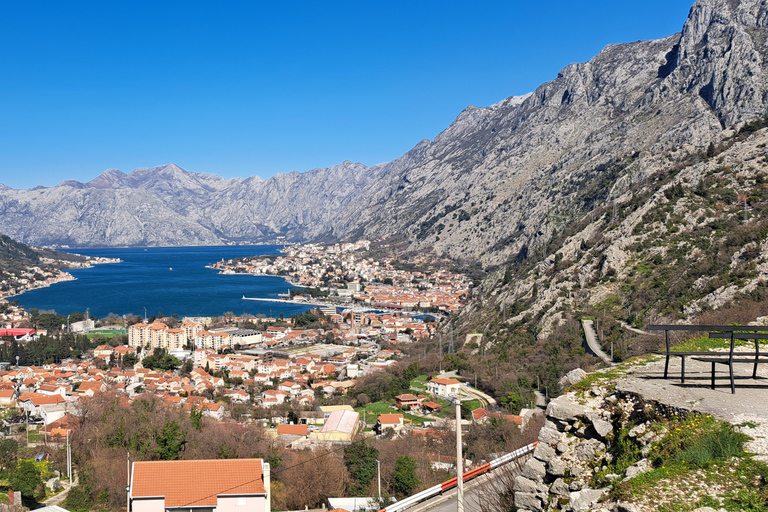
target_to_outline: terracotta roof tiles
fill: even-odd
[[[135,463],[133,467],[131,495],[135,498],[165,496],[165,507],[182,507],[217,506],[217,495],[252,494],[266,494],[263,482],[261,459],[221,459],[215,460],[148,461]]]

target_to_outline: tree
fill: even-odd
[[[395,468],[395,472],[392,484],[396,495],[402,497],[409,496],[417,486],[421,483],[416,475],[417,462],[413,457],[407,456],[401,456],[396,461]]]
[[[344,449],[344,462],[351,478],[350,489],[350,493],[354,496],[365,496],[367,487],[376,475],[377,469],[377,459],[379,455],[379,451],[363,441],[351,444]]]
[[[24,498],[34,498],[37,493],[37,489],[43,485],[40,470],[33,460],[19,460],[16,467],[12,472],[9,479],[9,485],[14,491],[19,490]]]
[[[714,142],[710,142],[706,152],[706,156],[709,158],[716,156],[717,152],[715,147]]]
[[[160,460],[176,460],[180,458],[180,455],[186,443],[186,431],[182,430],[176,420],[165,423],[157,437],[157,447],[154,451]]]
[[[133,368],[138,361],[138,358],[135,354],[131,353],[126,353],[126,354],[122,359],[122,367],[125,368]]]
[[[0,440],[0,469],[5,470],[10,469],[14,465],[19,448],[19,444],[16,440],[8,438]]]
[[[174,356],[167,353],[165,349],[161,348],[156,348],[152,355],[144,358],[142,362],[144,367],[156,370],[172,371],[181,366],[182,362]]]

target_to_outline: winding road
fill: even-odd
[[[585,334],[587,344],[589,351],[607,364],[612,365],[614,364],[610,357],[602,350],[594,328],[594,324],[593,320],[583,319],[582,324]]]

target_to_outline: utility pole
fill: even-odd
[[[130,484],[131,469],[130,462],[130,453],[131,452],[127,451],[127,484],[126,488],[127,496],[127,507],[125,511],[130,512],[131,507],[130,498],[131,491]]]
[[[378,488],[378,492],[379,506],[382,506],[381,501],[381,481],[380,464],[380,460],[377,459],[377,470]]]
[[[67,429],[66,433],[67,435],[66,439],[67,443],[67,471],[69,482],[69,487],[71,488],[73,483],[72,478],[71,452],[71,446],[69,441],[69,437],[70,429]]]
[[[456,446],[457,452],[457,461],[456,465],[457,469],[457,512],[464,512],[464,501],[463,478],[463,459],[461,435],[461,411],[460,398],[457,396],[455,400],[456,410],[456,438],[457,442]]]

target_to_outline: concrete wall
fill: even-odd
[[[266,496],[250,496],[246,497],[226,496],[218,496],[218,504],[215,512],[267,512],[266,505]]]
[[[165,501],[163,497],[159,499],[134,499],[131,504],[132,512],[164,512],[165,506]]]

